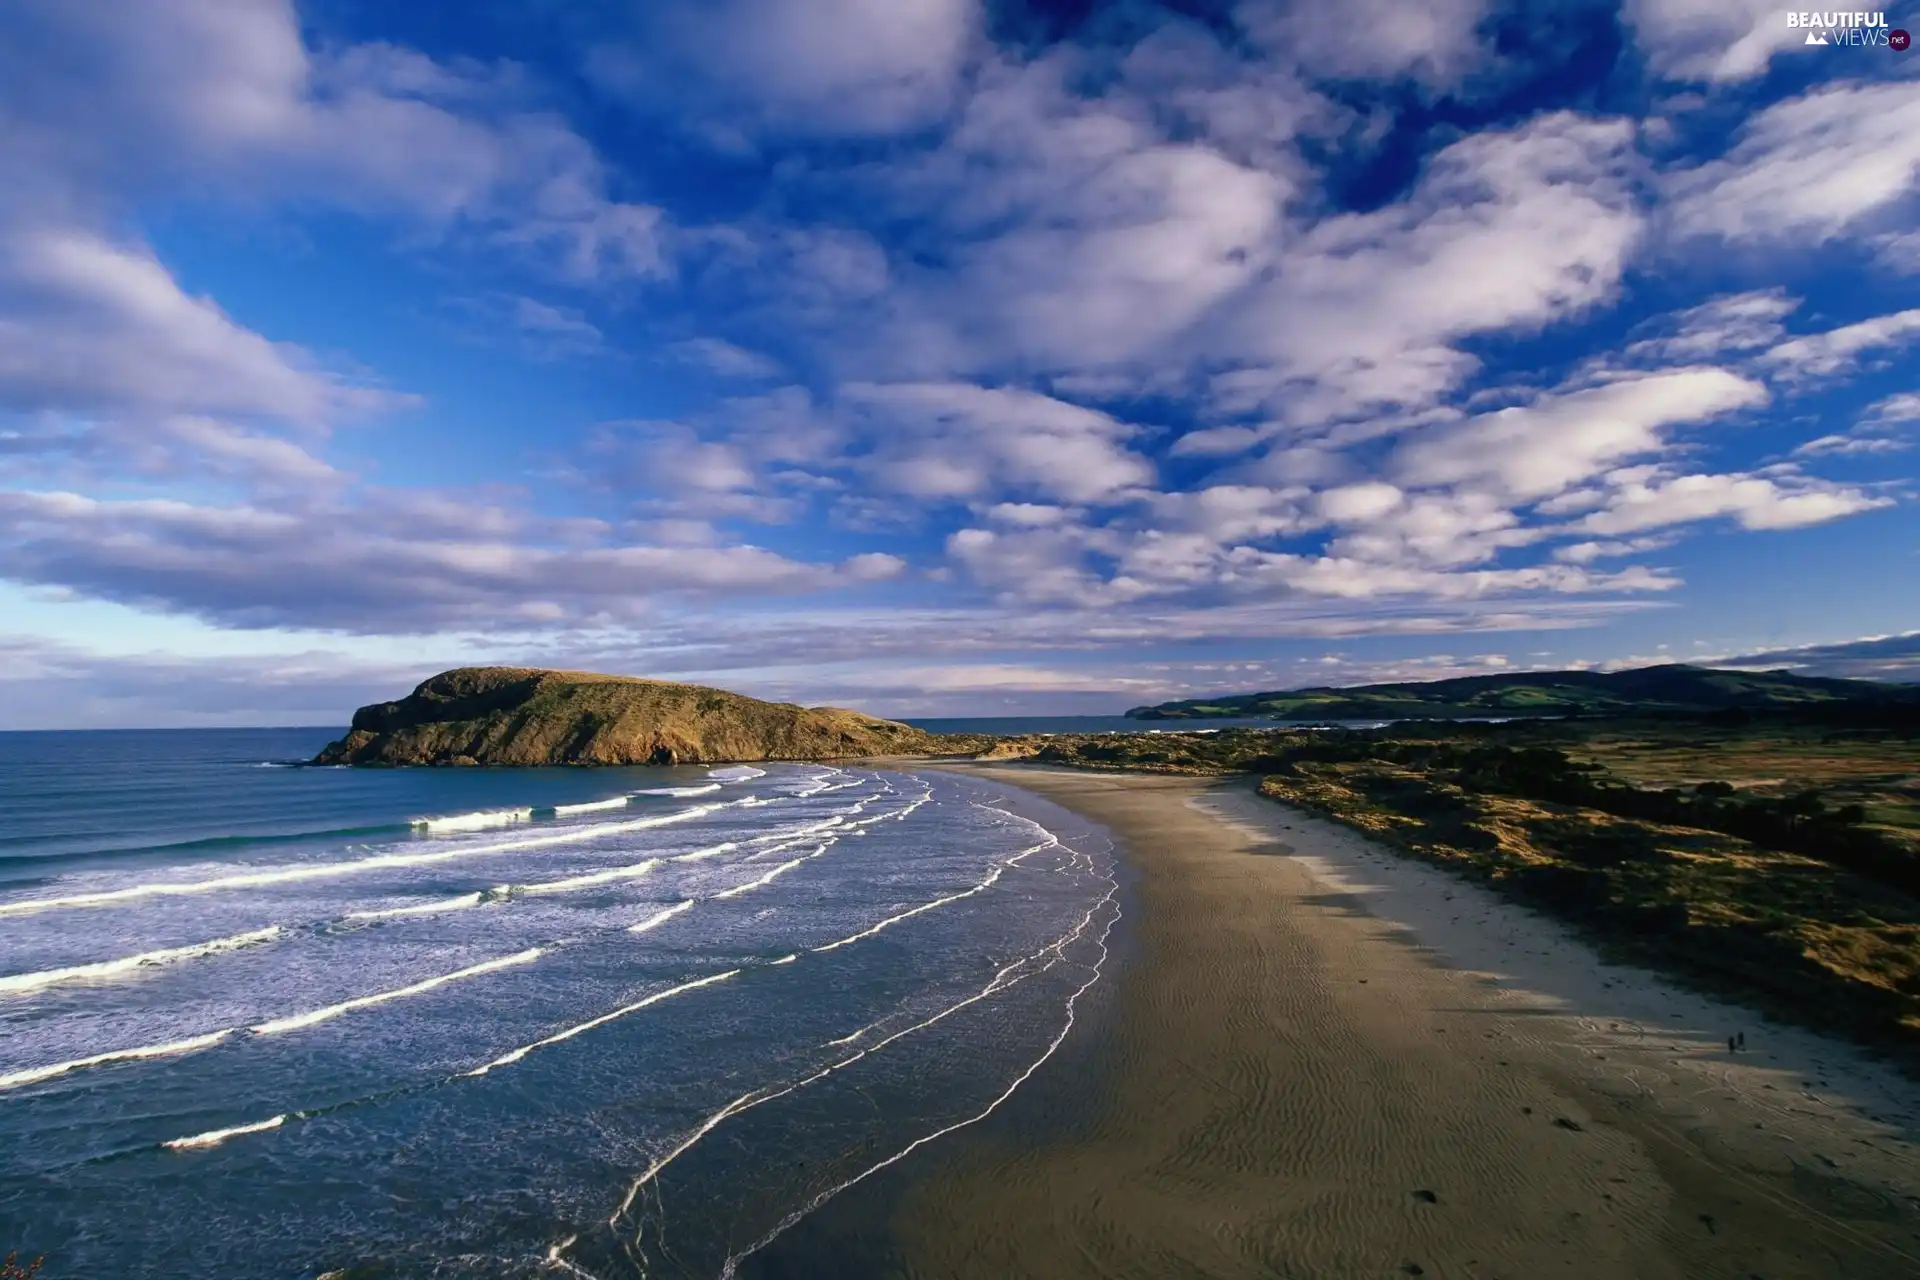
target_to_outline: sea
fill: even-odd
[[[1046,1068],[1109,975],[1121,904],[1113,845],[1101,830],[1018,790],[936,769],[798,764],[658,769],[352,769],[303,766],[338,729],[0,733],[0,1254],[45,1255],[44,1280],[569,1276],[746,1277],[810,1214],[966,1133]]]

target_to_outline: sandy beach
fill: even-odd
[[[1676,988],[1642,971],[1608,966],[1557,925],[1328,823],[1255,796],[1247,782],[962,765],[1026,789],[1103,825],[1121,842],[1134,874],[1126,922],[1133,952],[1116,971],[1109,1013],[1087,1027],[1072,1066],[1031,1082],[1032,1094],[912,1184],[895,1205],[894,1231],[906,1273],[918,1277],[1543,1277],[1888,1278],[1920,1275],[1920,1090],[1846,1048]],[[1051,1099],[1088,1117],[1058,1133],[1021,1131],[1021,1108],[1042,1116]]]

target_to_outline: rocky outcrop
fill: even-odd
[[[913,727],[847,710],[770,703],[702,686],[601,674],[523,668],[483,667],[449,670],[422,683],[407,698],[360,708],[348,734],[319,753],[314,764],[393,765],[504,765],[513,766],[678,764],[821,759],[924,752],[933,748],[935,737]]]

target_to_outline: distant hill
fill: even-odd
[[[524,668],[482,667],[450,670],[421,683],[407,698],[360,708],[349,733],[316,756],[315,764],[392,765],[635,765],[819,759],[927,751],[934,739],[922,730],[847,710],[766,702],[713,688],[630,677]]]
[[[1785,670],[1751,672],[1674,664],[1614,672],[1568,671],[1487,675],[1432,681],[1315,688],[1210,697],[1134,708],[1125,713],[1130,719],[1181,720],[1232,717],[1327,720],[1545,715],[1623,715],[1669,712],[1805,709],[1866,701],[1920,703],[1920,686],[1795,675]]]

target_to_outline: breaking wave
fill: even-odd
[[[531,806],[510,809],[473,812],[451,816],[418,818],[411,820],[412,827],[434,834],[456,833],[511,825],[530,820],[533,814]]]
[[[482,890],[454,897],[403,907],[347,913],[344,919],[359,920],[427,915],[479,906],[489,900],[487,893]]]
[[[10,1089],[32,1084],[77,1070],[118,1062],[174,1056],[195,1052],[221,1042],[234,1034],[235,1028],[226,1028],[212,1033],[165,1043],[111,1051],[56,1063],[0,1074],[0,1089]]]
[[[34,992],[60,983],[104,979],[183,960],[216,954],[270,941],[282,935],[285,931],[277,925],[186,946],[155,950],[113,960],[0,977],[0,994],[19,995]]]
[[[553,806],[552,811],[556,816],[563,816],[625,807],[629,802],[629,796],[621,796],[597,801],[566,804]]]
[[[697,905],[697,900],[687,899],[659,911],[640,922],[628,927],[628,932],[638,934],[648,932],[662,924],[669,919]]]
[[[48,910],[108,905],[149,897],[190,895],[236,888],[251,888],[356,874],[379,870],[437,864],[464,858],[588,841],[608,835],[663,826],[695,819],[727,806],[723,803],[697,806],[667,814],[619,822],[595,824],[550,833],[426,853],[392,853],[339,862],[290,866],[194,881],[150,883],[119,889],[49,898],[0,903],[0,916],[35,913]]]
[[[230,1138],[279,1128],[288,1118],[284,1113],[260,1122],[210,1131],[164,1142],[163,1147],[177,1150],[218,1146]]]
[[[731,979],[744,971],[740,967],[686,982],[663,990],[599,1016],[570,1026],[561,1031],[519,1047],[463,1074],[469,1077],[483,1076],[495,1070],[518,1062],[535,1050],[560,1043],[681,994]]]
[[[356,1010],[424,993],[453,982],[534,961],[547,952],[545,947],[533,947],[513,955],[487,961],[399,988],[355,998],[308,1012],[252,1025],[248,1030],[258,1035],[274,1035],[324,1022]]]

